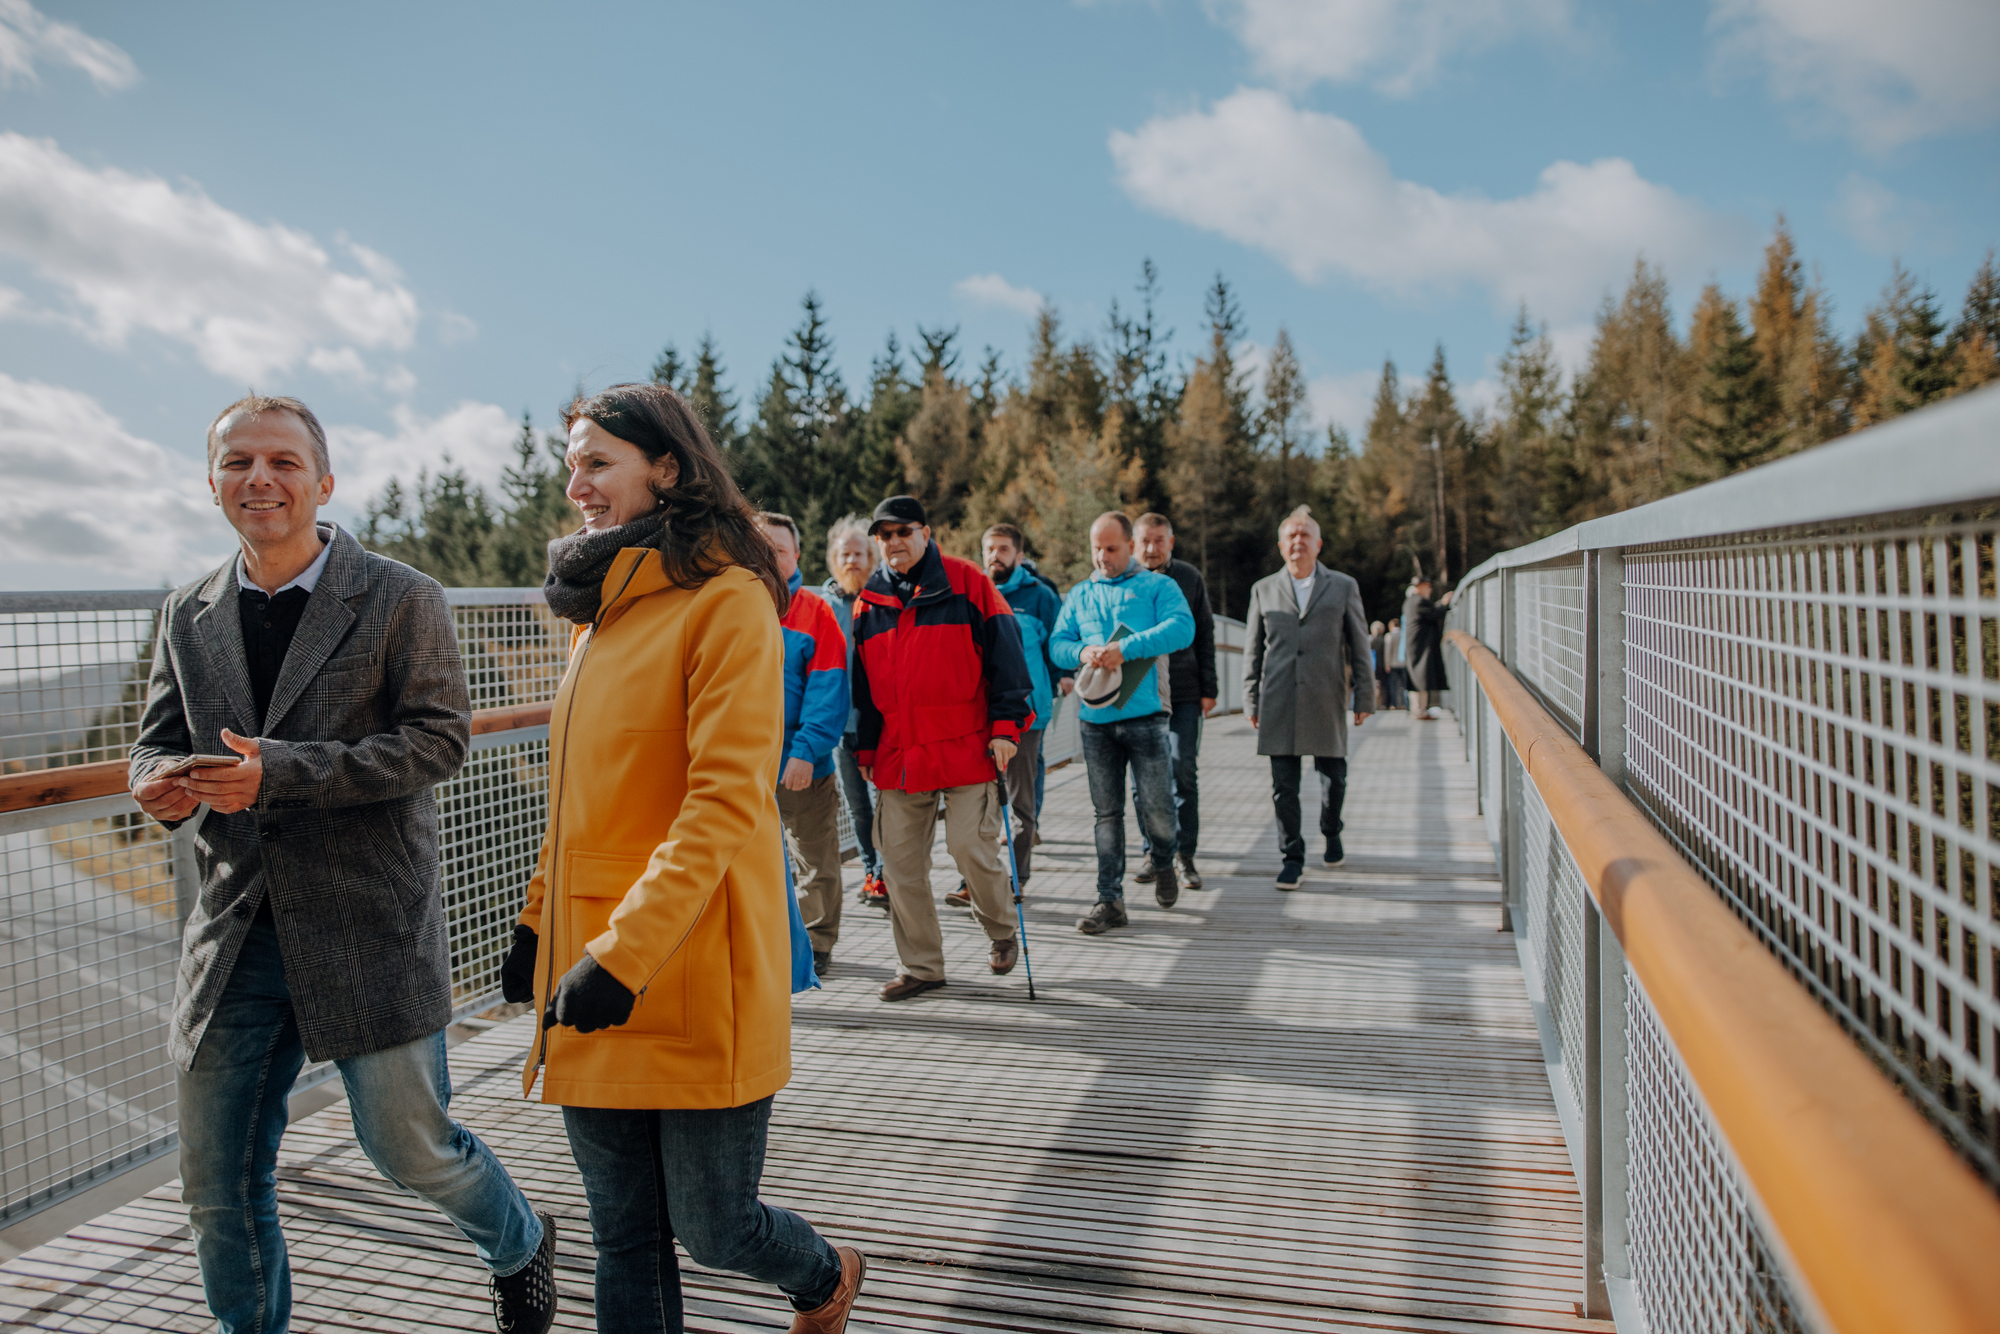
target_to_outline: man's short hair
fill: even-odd
[[[253,392],[227,406],[213,419],[207,433],[207,464],[212,473],[223,448],[222,424],[238,413],[253,418],[267,411],[288,411],[302,422],[310,438],[314,462],[321,478],[331,474],[331,469],[325,431],[313,412],[301,401],[293,397],[261,395]]]
[[[982,536],[982,545],[985,539],[998,537],[1010,542],[1018,553],[1026,554],[1026,546],[1024,536],[1018,527],[1010,523],[1001,522],[991,525]]]
[[[1308,504],[1300,504],[1280,523],[1279,532],[1281,537],[1286,528],[1296,525],[1303,525],[1317,538],[1323,537],[1319,523],[1311,516]]]
[[[801,538],[799,526],[794,519],[787,515],[773,511],[764,511],[757,514],[759,522],[769,527],[782,527],[791,533],[795,548],[801,547]]]
[[[830,569],[835,563],[834,557],[841,544],[850,537],[863,542],[864,549],[870,549],[866,519],[851,513],[835,521],[827,530],[826,561]]]
[[[1128,541],[1134,537],[1134,528],[1132,520],[1124,513],[1120,511],[1107,511],[1096,518],[1091,525],[1093,529],[1099,523],[1109,520],[1115,521]]]
[[[1156,528],[1165,531],[1168,535],[1172,535],[1174,530],[1171,521],[1166,515],[1156,512],[1147,512],[1139,517],[1135,522],[1135,528]]]

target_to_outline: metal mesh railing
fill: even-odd
[[[1533,781],[1522,781],[1519,825],[1521,893],[1529,947],[1534,962],[1533,977],[1553,1019],[1561,1051],[1561,1063],[1573,1108],[1580,1113],[1588,1100],[1585,1047],[1590,1035],[1585,1012],[1585,955],[1583,935],[1587,890]],[[1520,767],[1510,742],[1505,762]]]
[[[125,799],[83,805],[127,807],[89,819],[70,811],[63,823],[0,834],[0,1109],[0,1221],[16,1215],[173,1144],[175,1081],[166,1053],[181,925],[169,836]]]
[[[1995,590],[1995,522],[1990,518],[1627,551],[1624,578],[1629,783],[1635,795],[1769,943],[1990,1175],[2000,1179],[2000,633],[2000,599]]]
[[[1535,687],[1554,713],[1576,732],[1584,715],[1585,623],[1585,577],[1582,563],[1519,570],[1513,573],[1514,669],[1519,677]]]
[[[165,593],[0,594],[0,772],[13,773],[123,758],[136,733],[150,671],[158,611]]]
[[[1632,1279],[1651,1334],[1802,1334],[1810,1328],[1774,1259],[1772,1246],[1751,1208],[1730,1155],[1636,977],[1626,970],[1627,1120],[1627,1230]]]

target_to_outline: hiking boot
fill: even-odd
[[[1331,866],[1341,864],[1344,860],[1344,849],[1340,836],[1336,835],[1327,840],[1324,856],[1324,864]]]
[[[1089,935],[1099,935],[1112,928],[1126,927],[1130,921],[1121,901],[1100,900],[1087,915],[1078,921],[1077,928],[1080,932]]]
[[[1155,869],[1149,859],[1134,873],[1133,880],[1140,884],[1152,884],[1155,879]]]
[[[836,1247],[836,1253],[840,1261],[841,1277],[832,1297],[820,1306],[809,1311],[796,1311],[788,1334],[845,1334],[849,1314],[864,1281],[867,1264],[865,1256],[852,1247]]]
[[[1168,862],[1155,867],[1155,901],[1162,909],[1171,909],[1179,899],[1179,887],[1173,862]]]
[[[556,1238],[556,1221],[552,1214],[538,1211],[537,1216],[543,1227],[542,1240],[535,1254],[525,1266],[508,1276],[491,1275],[490,1284],[497,1334],[547,1334],[553,1323],[557,1308],[557,1296],[553,1278]]]
[[[831,956],[830,951],[813,951],[814,968],[816,975],[822,978],[827,977],[831,963]]]
[[[971,906],[971,896],[968,884],[962,879],[956,889],[945,896],[944,901],[947,906],[965,908]]]
[[[879,993],[881,1000],[888,1002],[899,1001],[941,988],[947,984],[945,979],[926,980],[903,974],[882,986]]]
[[[1203,879],[1196,868],[1191,856],[1181,856],[1180,861],[1179,881],[1182,887],[1191,890],[1200,890],[1204,888]]]
[[[989,964],[993,974],[1002,975],[1009,973],[1015,967],[1019,957],[1019,947],[1018,940],[1011,937],[1003,941],[994,941],[990,949]]]
[[[1302,874],[1302,864],[1286,862],[1281,868],[1276,880],[1276,888],[1281,891],[1290,891],[1298,889]]]

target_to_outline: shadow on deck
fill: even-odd
[[[1028,916],[1040,1001],[1029,1004],[1022,972],[997,980],[984,970],[984,939],[962,913],[946,924],[952,983],[945,991],[890,1008],[873,991],[895,971],[884,917],[850,905],[829,988],[796,1004],[794,1083],[778,1098],[764,1193],[871,1255],[870,1278],[851,1331],[1459,1331],[1610,1328],[1577,1319],[1580,1207],[1511,938],[1498,932],[1498,886],[1455,724],[1372,718],[1351,765],[1345,865],[1309,868],[1302,891],[1280,895],[1267,768],[1241,718],[1212,722],[1204,742],[1202,868],[1208,886],[1161,912],[1144,886],[1128,886],[1133,926],[1099,940],[1072,927],[1095,894],[1089,806],[1080,764],[1051,775]],[[291,1127],[280,1164],[300,1329],[490,1329],[481,1267],[443,1218],[372,1173],[339,1102]],[[209,1329],[177,1189],[168,1185],[0,1268],[0,1327],[96,1332]],[[523,1018],[454,1049],[455,1112],[488,1141],[535,1201],[561,1218],[559,1328],[591,1329],[588,1221],[556,1109],[517,1098]],[[789,1316],[777,1292],[685,1265],[690,1330],[782,1330]]]

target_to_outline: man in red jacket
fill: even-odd
[[[929,877],[938,803],[944,803],[947,846],[971,893],[974,916],[991,941],[989,964],[995,974],[1011,972],[1019,957],[1008,875],[1000,859],[1001,811],[996,766],[1004,769],[1016,750],[1016,738],[1035,721],[1029,701],[1032,687],[1018,625],[1006,600],[977,564],[943,554],[931,540],[926,513],[915,497],[894,496],[876,507],[870,529],[883,560],[854,604],[855,670],[853,697],[859,713],[856,759],[878,790],[875,839],[887,883],[892,930],[903,972],[880,990],[884,1001],[902,1000],[945,985],[942,937]]]

